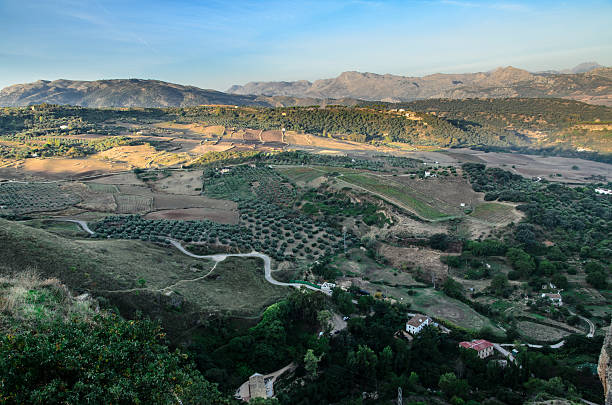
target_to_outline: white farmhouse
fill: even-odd
[[[420,332],[424,327],[433,323],[432,319],[424,315],[416,314],[406,323],[406,331],[411,334],[414,335]]]

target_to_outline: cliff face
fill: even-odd
[[[602,349],[599,360],[598,369],[598,373],[603,385],[605,398],[605,405],[612,405],[612,334],[612,324],[607,333]]]

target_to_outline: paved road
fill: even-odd
[[[318,288],[306,284],[296,283],[287,283],[278,281],[273,278],[271,274],[271,258],[267,255],[259,252],[253,251],[251,253],[229,254],[200,255],[196,255],[186,250],[177,240],[167,239],[170,243],[183,253],[194,258],[212,260],[216,262],[220,262],[224,260],[228,257],[254,257],[262,259],[264,263],[264,267],[265,279],[270,283],[274,285],[301,288],[303,287],[329,295],[331,295]]]
[[[93,235],[95,232],[92,231],[88,226],[87,222],[82,220],[69,219],[53,218],[53,220],[63,222],[69,222],[78,224],[83,230],[91,235]]]
[[[569,311],[571,315],[574,315],[585,321],[589,326],[590,329],[588,334],[586,335],[589,339],[590,338],[594,337],[595,331],[595,326],[593,322],[587,318],[580,315],[578,315],[572,311]]]

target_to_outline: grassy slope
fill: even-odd
[[[172,285],[180,280],[197,278],[207,273],[211,267],[210,262],[190,258],[176,251],[137,241],[123,240],[69,239],[17,223],[0,219],[0,254],[4,267],[1,272],[18,271],[29,268],[35,269],[45,277],[56,277],[76,292],[89,291],[95,295],[105,297],[110,306],[116,306],[122,314],[129,317],[140,311],[152,317],[161,319],[169,332],[181,330],[192,325],[195,318],[211,312],[222,312],[245,316],[258,315],[264,307],[285,294],[288,289],[269,285],[263,281],[263,274],[259,274],[258,265],[237,259],[230,259],[218,265],[214,272],[221,275],[218,279],[201,283],[196,282],[184,284],[179,288],[172,288],[185,296],[185,300],[181,311],[171,310],[168,297],[155,290]],[[106,291],[139,288],[138,279],[145,279],[144,290],[126,293]],[[240,299],[229,299],[236,296],[235,289],[241,289]],[[224,270],[230,271],[230,275],[223,275]],[[207,289],[206,284],[212,287]]]
[[[379,178],[374,178],[364,174],[347,174],[342,175],[341,179],[350,183],[354,184],[367,190],[381,195],[404,204],[408,207],[415,211],[418,215],[427,219],[440,219],[450,216],[439,211],[425,202],[413,193],[406,187],[387,179],[383,180]]]

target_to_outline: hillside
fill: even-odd
[[[318,80],[311,82],[302,80],[293,82],[250,82],[243,86],[237,85],[230,87],[226,92],[238,95],[257,95],[325,98],[340,98],[347,97],[368,100],[395,102],[434,98],[450,98],[454,99],[475,98],[534,97],[558,97],[605,105],[612,105],[612,87],[611,68],[604,67],[580,73],[533,73],[512,67],[504,67],[488,72],[457,74],[434,74],[422,77],[409,77],[387,74],[364,73],[352,71],[343,73],[335,78]],[[577,71],[586,69],[578,67]]]
[[[505,99],[469,99],[463,100],[435,99],[396,104],[370,103],[352,107],[342,106],[310,107],[200,106],[159,109],[101,109],[47,105],[0,109],[0,156],[9,159],[58,156],[85,157],[117,147],[141,145],[145,140],[142,136],[173,135],[183,138],[201,139],[208,126],[216,126],[226,145],[208,145],[197,150],[224,150],[238,140],[252,144],[255,139],[262,143],[258,131],[277,131],[265,135],[269,141],[276,140],[275,148],[282,144],[295,143],[297,134],[317,135],[330,139],[382,146],[469,147],[519,148],[524,152],[581,157],[609,161],[612,150],[611,136],[612,108],[568,100],[547,98],[538,99],[509,98]],[[154,138],[159,150],[170,147],[158,143],[168,139]],[[280,128],[285,128],[290,137],[283,138]],[[354,144],[356,150],[368,147]],[[256,130],[253,134],[241,130]],[[187,159],[177,155],[172,159]]]
[[[0,90],[0,106],[23,106],[44,103],[66,105],[74,105],[88,107],[176,107],[209,104],[240,105],[253,105],[277,107],[282,106],[323,104],[327,101],[310,98],[301,99],[294,97],[262,97],[246,95],[229,94],[213,90],[208,90],[155,80],[129,79],[124,79],[89,81],[60,80],[53,81],[41,80],[31,83],[13,85]],[[340,100],[333,103],[354,104],[356,100]]]

